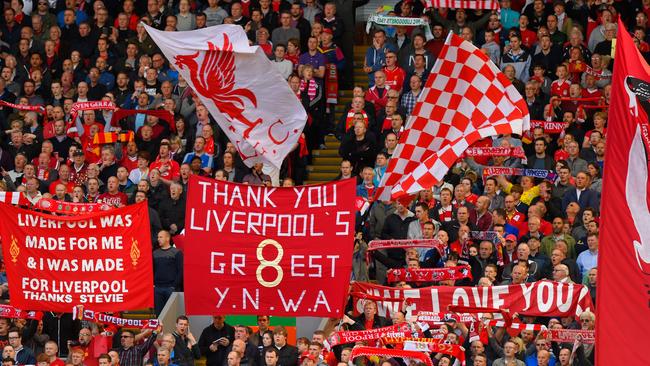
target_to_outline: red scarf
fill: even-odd
[[[377,348],[361,346],[358,346],[353,348],[350,358],[352,360],[357,357],[362,356],[376,356],[388,358],[407,358],[419,360],[427,366],[433,366],[432,360],[429,355],[418,351],[409,351],[393,349],[381,348]]]
[[[39,106],[23,105],[11,103],[1,100],[0,101],[0,105],[3,106],[9,107],[18,110],[27,111],[31,111],[43,114],[46,114],[46,110],[43,106]]]
[[[112,210],[111,206],[105,204],[95,203],[84,203],[62,202],[49,198],[42,198],[36,203],[35,208],[52,212],[54,213],[70,215],[77,215],[90,213],[94,212]]]
[[[79,111],[94,110],[115,110],[116,106],[112,102],[108,101],[90,101],[88,102],[77,102],[73,104],[70,113],[72,124],[76,119],[77,115]]]
[[[523,148],[519,147],[512,147],[514,148],[506,147],[468,147],[465,151],[461,157],[468,157],[487,156],[491,157],[500,156],[504,156],[520,158],[526,158]]]
[[[576,340],[586,344],[591,344],[595,343],[595,330],[567,329],[550,329],[550,335],[551,341],[561,343],[571,343],[576,341]]]
[[[29,311],[25,311],[14,307],[9,305],[0,305],[0,317],[6,318],[17,319],[28,319],[41,320],[43,316],[43,312]]]
[[[421,283],[422,282],[436,282],[448,280],[454,280],[468,278],[472,279],[471,268],[469,265],[460,265],[462,266],[438,268],[414,269],[390,269],[387,274],[387,279],[389,283],[401,282],[401,281]]]
[[[327,98],[326,102],[330,104],[336,104],[338,99],[338,73],[335,64],[326,64],[325,82],[326,88],[326,98]]]
[[[99,312],[84,309],[85,306],[79,305],[73,307],[72,311],[73,319],[77,319],[106,324],[111,324],[120,327],[124,327],[156,330],[160,325],[159,319],[127,319],[114,316]]]
[[[361,341],[376,340],[385,337],[407,337],[411,335],[411,329],[407,323],[403,323],[385,327],[358,331],[339,331],[334,333],[329,339],[330,346],[341,344],[351,343]]]

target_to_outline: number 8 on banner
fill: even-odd
[[[256,270],[256,276],[259,283],[265,287],[275,287],[283,280],[283,269],[278,265],[283,256],[283,247],[276,241],[272,239],[266,239],[259,243],[257,250],[257,258],[260,263]],[[275,258],[269,261],[263,256],[263,250],[267,245],[271,245],[275,247],[278,252]],[[271,282],[264,280],[262,272],[266,267],[270,267],[276,270],[276,278]]]

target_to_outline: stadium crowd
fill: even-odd
[[[465,9],[425,9],[424,2],[403,0],[391,10],[377,9],[386,16],[425,17],[431,28],[432,38],[421,27],[373,26],[372,45],[367,48],[363,69],[368,74],[369,88],[355,87],[352,101],[338,119],[334,118],[337,76],[351,65],[337,45],[345,30],[334,3],[263,0],[173,0],[95,0],[12,0],[6,4],[0,24],[0,103],[4,103],[0,112],[0,190],[23,192],[32,204],[44,197],[70,202],[97,202],[120,206],[148,199],[151,219],[157,314],[173,291],[182,290],[182,253],[173,246],[173,237],[183,231],[187,182],[192,174],[243,183],[287,186],[303,183],[311,151],[322,146],[328,133],[341,139],[341,179],[357,178],[357,195],[371,201],[370,209],[358,215],[352,280],[386,283],[388,268],[434,268],[470,263],[474,280],[442,281],[439,286],[486,286],[529,282],[543,279],[587,285],[594,300],[596,296],[600,189],[605,150],[614,37],[621,17],[643,56],[650,58],[647,34],[650,0],[524,1],[500,0],[500,12]],[[461,159],[438,186],[422,192],[408,205],[371,199],[449,31],[456,33],[485,52],[526,99],[532,120],[565,123],[558,131],[542,123],[522,136],[494,136],[474,146],[523,147],[526,157],[478,157]],[[197,338],[189,332],[188,319],[180,315],[171,334],[118,330],[72,320],[70,314],[46,313],[42,321],[0,318],[0,341],[3,365],[137,366],[142,364],[192,366],[195,359],[205,355],[208,366],[264,365],[271,366],[350,364],[350,344],[324,350],[326,333],[318,330],[311,339],[300,339],[296,346],[287,344],[287,331],[281,327],[269,328],[269,317],[258,316],[259,330],[225,324],[221,315]],[[310,116],[304,135],[279,172],[259,164],[249,169],[192,90],[147,35],[141,22],[162,30],[185,31],[224,23],[242,25],[251,43],[261,46],[301,101]],[[593,365],[594,345],[573,346],[548,341],[537,332],[523,331],[516,336],[488,327],[489,343],[469,342],[465,325],[451,320],[445,324],[446,342],[465,345],[468,365]],[[72,120],[73,103],[103,100],[123,109],[171,111],[173,124],[154,115],[135,114],[111,125],[112,110],[83,110]],[[424,239],[436,238],[443,244],[437,249],[374,251],[369,265],[365,262],[367,243],[374,239]],[[358,331],[404,321],[404,314],[395,312],[390,320],[377,315],[377,306],[369,300],[361,317],[345,316],[342,327]],[[578,318],[523,318],[555,328],[594,329],[595,314],[586,311]],[[490,166],[549,170],[547,180],[526,176],[487,176],[482,173]],[[96,134],[133,131],[134,140],[99,145],[92,142]],[[455,364],[458,360],[439,353],[432,358],[437,365]],[[496,240],[474,239],[471,232],[497,232]],[[399,365],[400,359],[379,360],[381,366]],[[4,278],[1,296],[8,301],[10,291]],[[95,352],[97,342],[109,343],[102,355]],[[412,283],[395,283],[401,287],[419,286]]]

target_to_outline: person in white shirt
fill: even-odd
[[[285,59],[286,51],[286,45],[282,44],[275,45],[274,53],[275,57],[272,62],[273,64],[283,77],[286,80],[293,72],[293,65],[291,61]]]

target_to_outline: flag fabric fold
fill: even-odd
[[[595,333],[600,335],[596,339],[596,364],[642,365],[647,363],[646,347],[647,335],[650,331],[650,307],[649,303],[650,277],[650,218],[648,190],[650,139],[650,67],[641,55],[623,23],[619,19],[609,114],[609,119],[602,192],[601,219],[598,254],[597,308]]]
[[[450,33],[433,68],[402,134],[377,191],[376,198],[386,200],[417,192],[431,187],[440,181],[465,150],[475,142],[485,137],[503,134],[520,134],[530,128],[530,120],[526,102],[503,73],[490,61],[489,57],[470,43],[455,35]]]
[[[307,120],[307,115],[302,105],[281,75],[258,46],[249,46],[247,37],[242,27],[235,25],[222,25],[190,31],[176,32],[163,32],[145,25],[145,29],[170,63],[174,65],[180,74],[187,82],[228,137],[238,150],[243,161],[249,167],[258,162],[269,164],[279,169],[284,159],[298,141]]]

